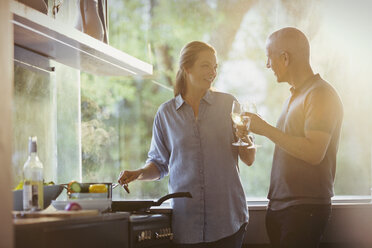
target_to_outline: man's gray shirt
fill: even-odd
[[[299,137],[305,137],[305,131],[309,130],[325,132],[331,134],[331,139],[324,158],[319,164],[313,165],[294,157],[276,145],[273,160],[271,175],[270,187],[268,197],[270,201],[269,206],[271,210],[280,210],[293,205],[304,204],[329,204],[333,195],[333,189],[336,167],[336,156],[339,141],[341,125],[343,117],[343,109],[341,101],[335,89],[317,74],[297,88],[291,88],[292,96],[286,101],[281,115],[277,123],[277,127],[286,134]]]

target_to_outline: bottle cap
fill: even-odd
[[[29,143],[28,147],[29,149],[29,153],[36,153],[37,151],[37,138],[36,136],[33,136],[29,137]]]

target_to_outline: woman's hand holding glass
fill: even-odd
[[[232,106],[231,117],[234,123],[236,128],[245,126],[244,123],[244,121],[242,115],[242,107],[238,101],[234,100]],[[243,141],[242,140],[240,135],[236,135],[238,136],[238,141],[233,143],[232,144],[232,145],[237,146],[249,146],[249,144]]]
[[[255,104],[251,102],[246,102],[242,104],[240,104],[236,101],[234,101],[232,111],[232,117],[235,124],[236,130],[236,134],[239,139],[238,142],[233,143],[233,145],[240,146],[247,146],[247,149],[251,149],[259,147],[253,143],[253,136],[249,135],[249,131],[251,120],[249,114],[255,114],[257,113],[257,109]],[[238,116],[237,112],[238,112],[237,106],[239,105],[240,112]],[[241,139],[245,139],[244,141]]]

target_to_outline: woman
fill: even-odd
[[[146,165],[138,170],[121,172],[118,181],[121,185],[136,180],[154,180],[162,178],[169,173],[169,193],[190,192],[194,198],[177,198],[172,200],[173,213],[172,218],[172,225],[175,247],[211,247],[236,248],[241,247],[248,216],[245,195],[240,181],[238,167],[238,155],[248,166],[253,163],[255,156],[255,149],[237,148],[231,145],[236,139],[230,116],[232,103],[235,98],[229,94],[214,92],[210,90],[211,85],[216,76],[217,63],[216,52],[210,45],[196,40],[187,44],[181,51],[179,70],[176,77],[176,84],[174,88],[174,98],[160,106],[154,120],[152,141]]]

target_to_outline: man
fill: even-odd
[[[343,114],[343,108],[339,96],[332,86],[322,79],[318,74],[314,74],[309,61],[310,48],[307,38],[300,30],[290,27],[278,30],[269,36],[266,47],[267,53],[267,68],[271,68],[277,79],[278,83],[287,82],[291,87],[291,95],[284,105],[283,110],[276,127],[271,126],[259,116],[254,114],[247,114],[251,117],[250,132],[265,136],[275,143],[270,185],[268,196],[269,202],[266,218],[266,228],[270,241],[274,247],[318,247],[321,238],[331,213],[331,198],[333,194],[333,189],[336,165],[336,157]]]

